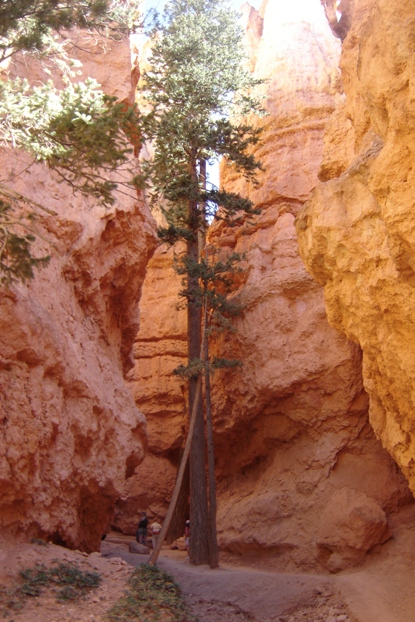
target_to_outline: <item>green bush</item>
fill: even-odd
[[[102,579],[98,573],[81,570],[75,563],[68,562],[56,563],[50,567],[38,563],[34,568],[27,568],[19,571],[19,583],[12,588],[0,588],[0,600],[2,604],[0,613],[4,618],[11,612],[22,608],[26,599],[38,597],[45,588],[55,587],[57,601],[72,601],[84,597],[90,590],[99,586]]]
[[[126,593],[107,614],[107,620],[111,622],[125,622],[136,620],[143,622],[153,622],[161,618],[166,622],[192,622],[193,618],[184,602],[180,588],[171,575],[161,570],[156,566],[151,566],[147,564],[143,564],[132,573],[129,582],[129,589]]]

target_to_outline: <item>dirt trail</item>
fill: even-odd
[[[199,622],[304,622],[308,621],[335,622],[358,622],[348,611],[344,599],[336,590],[333,578],[321,575],[285,574],[224,565],[214,570],[206,566],[192,566],[186,559],[186,553],[163,548],[157,563],[159,567],[172,574],[181,587],[184,594]],[[122,539],[109,537],[103,545],[101,553],[110,558],[117,556],[133,566],[147,561],[148,556],[129,553],[122,544]]]
[[[206,566],[192,566],[186,559],[186,552],[163,548],[158,561],[159,566],[172,574],[181,587],[190,606],[200,622],[415,622],[415,591],[413,587],[415,575],[415,507],[392,526],[394,538],[368,556],[365,564],[357,569],[333,575],[285,574],[223,564],[218,569],[212,570]],[[50,593],[31,601],[25,609],[6,619],[19,622],[103,622],[106,613],[122,594],[132,566],[147,562],[148,556],[128,553],[128,545],[133,538],[112,534],[103,542],[101,553],[86,554],[52,545],[19,544],[0,540],[0,585],[22,568],[32,566],[37,562],[49,564],[54,560],[77,561],[83,568],[97,570],[103,577],[103,584],[84,601],[78,604],[64,605],[58,603]]]
[[[191,603],[201,622],[234,622],[248,620],[259,622],[415,622],[415,507],[411,506],[390,521],[394,537],[383,546],[369,554],[365,563],[357,569],[342,572],[336,575],[287,574],[260,571],[250,568],[236,568],[223,565],[215,571],[203,566],[195,567],[184,560],[185,553],[163,550],[157,564],[172,574]],[[131,554],[118,548],[116,553],[130,564],[136,565],[140,556]]]

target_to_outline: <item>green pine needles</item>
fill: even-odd
[[[240,219],[259,213],[250,200],[236,193],[219,189],[206,181],[206,162],[218,162],[223,158],[249,181],[256,183],[255,174],[262,166],[252,153],[252,147],[260,141],[260,129],[247,122],[251,114],[262,115],[261,98],[255,91],[261,81],[254,79],[247,70],[242,31],[238,23],[238,14],[232,10],[226,0],[169,0],[162,15],[156,15],[151,33],[152,51],[149,61],[150,68],[144,75],[140,96],[148,112],[141,117],[142,136],[153,144],[154,156],[144,164],[144,174],[148,177],[150,201],[162,211],[166,224],[158,228],[160,238],[172,246],[180,240],[186,242],[186,253],[176,261],[176,271],[185,276],[185,288],[181,293],[191,307],[201,308],[206,300],[215,313],[230,316],[237,313],[236,307],[227,300],[230,284],[229,278],[240,258],[236,254],[218,261],[199,249],[209,224],[213,218],[240,225]]]
[[[35,241],[35,237],[29,230],[25,230],[26,224],[23,225],[23,221],[14,217],[12,211],[11,205],[0,198],[0,285],[6,285],[19,280],[23,282],[27,281],[33,278],[34,274],[33,269],[42,267],[49,262],[49,256],[38,258],[33,257],[31,251],[31,245]],[[33,217],[28,220],[34,220],[34,215],[30,214]]]
[[[152,32],[153,46],[149,62],[152,68],[145,74],[142,95],[151,112],[143,118],[143,133],[154,145],[154,157],[146,166],[151,179],[151,195],[154,203],[162,201],[163,212],[169,227],[169,240],[172,240],[173,228],[177,228],[177,239],[187,239],[184,230],[196,231],[204,222],[205,216],[212,216],[221,208],[221,217],[230,216],[240,211],[252,214],[253,206],[247,199],[206,186],[199,163],[224,158],[247,178],[253,181],[260,165],[249,149],[258,142],[260,130],[246,122],[246,116],[254,113],[262,114],[261,98],[255,95],[255,88],[261,82],[254,79],[244,67],[245,56],[242,44],[242,32],[238,22],[238,15],[224,0],[173,0],[167,3],[163,16],[157,18]],[[189,201],[205,204],[205,212],[189,210]]]
[[[139,14],[139,3],[132,0],[124,2],[112,0],[3,0],[0,4],[0,60],[2,61],[19,51],[48,55],[52,50],[56,52],[55,34],[75,28],[93,30],[102,34],[116,38],[129,33],[138,22]]]
[[[56,172],[61,181],[70,186],[74,192],[79,192],[106,206],[114,204],[113,191],[121,184],[110,179],[112,173],[121,171],[126,186],[131,190],[138,184],[129,163],[133,151],[129,137],[139,121],[135,106],[129,107],[104,94],[96,81],[90,78],[75,84],[71,82],[80,63],[73,58],[74,45],[68,32],[74,28],[81,28],[85,33],[113,39],[124,37],[135,28],[139,18],[140,0],[4,0],[0,6],[0,61],[7,61],[16,54],[37,58],[49,80],[31,85],[26,79],[9,79],[4,72],[0,85],[0,137],[2,148],[20,150],[31,156],[33,162],[44,163]],[[7,286],[16,281],[24,281],[33,277],[33,268],[46,264],[46,258],[33,258],[32,249],[35,238],[33,220],[44,210],[52,215],[47,205],[35,205],[32,199],[18,194],[0,180],[0,283]],[[58,87],[54,79],[57,75],[60,81]],[[24,169],[31,165],[26,159]]]

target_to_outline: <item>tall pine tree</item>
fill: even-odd
[[[252,202],[238,195],[205,184],[205,163],[223,157],[248,179],[254,181],[259,164],[249,149],[259,141],[259,131],[247,121],[247,115],[262,112],[260,98],[254,95],[255,88],[259,83],[246,71],[242,31],[238,23],[238,14],[232,10],[226,0],[169,0],[162,16],[158,16],[151,35],[153,44],[149,62],[151,69],[145,74],[142,94],[148,113],[142,117],[142,136],[153,143],[154,156],[144,167],[144,174],[150,176],[152,199],[162,209],[167,225],[159,230],[160,238],[172,244],[182,239],[186,244],[186,251],[181,264],[186,274],[188,361],[194,373],[189,373],[189,410],[193,410],[202,357],[202,303],[196,294],[200,289],[200,243],[210,219],[214,217],[231,220],[237,215],[255,213]],[[191,522],[190,561],[195,564],[210,563],[208,504],[206,477],[206,457],[203,406],[201,396],[196,405],[196,419],[190,454],[190,518]]]

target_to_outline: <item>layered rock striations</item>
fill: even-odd
[[[119,195],[113,208],[107,210],[73,193],[43,166],[34,164],[22,154],[2,152],[1,157],[2,178],[11,188],[49,209],[49,214],[39,209],[36,255],[51,253],[52,258],[48,266],[38,272],[28,285],[16,284],[0,293],[0,527],[1,534],[18,537],[38,537],[86,550],[97,549],[102,536],[109,528],[116,498],[120,496],[125,480],[144,457],[147,440],[145,420],[125,385],[123,373],[131,367],[131,348],[139,325],[138,302],[146,265],[155,247],[155,224],[141,197]],[[85,72],[96,77],[108,93],[125,102],[134,96],[135,80],[128,41],[102,43],[79,34],[77,44]],[[35,80],[43,68],[20,66],[18,58],[10,70]]]
[[[402,474],[376,438],[368,420],[368,398],[362,384],[360,347],[328,325],[322,287],[309,276],[299,255],[295,220],[318,180],[318,173],[323,160],[324,134],[332,114],[343,104],[338,68],[340,41],[332,35],[321,4],[316,0],[300,10],[298,3],[265,2],[259,14],[246,4],[244,10],[252,68],[257,77],[266,78],[265,93],[268,116],[263,119],[263,143],[256,152],[265,167],[256,189],[230,169],[222,166],[222,181],[226,187],[249,196],[262,213],[250,221],[230,227],[220,222],[211,226],[208,243],[220,253],[235,251],[246,255],[234,296],[245,308],[234,324],[236,332],[213,338],[212,354],[242,361],[242,369],[217,372],[213,379],[214,428],[218,495],[218,536],[222,556],[262,562],[275,568],[337,571],[360,562],[371,548],[389,538],[388,515],[412,498]],[[129,374],[138,404],[148,418],[150,453],[129,481],[124,500],[119,505],[116,525],[121,529],[132,532],[139,508],[163,517],[171,495],[180,447],[187,424],[183,383],[169,373],[185,359],[185,318],[176,311],[178,280],[171,269],[171,255],[161,247],[151,262],[144,287],[142,312],[145,317],[135,343],[136,366]],[[349,145],[339,138],[336,153],[349,153]]]
[[[413,492],[415,487],[414,385],[415,381],[414,330],[415,302],[413,293],[415,254],[413,203],[415,187],[413,164],[415,114],[413,87],[415,22],[412,3],[405,0],[391,3],[386,0],[357,0],[344,3],[351,17],[350,27],[342,46],[341,67],[345,99],[336,111],[325,138],[325,153],[318,185],[297,222],[301,254],[310,273],[324,287],[325,303],[330,324],[362,347],[364,386],[370,398],[370,421],[378,437],[403,471]]]

